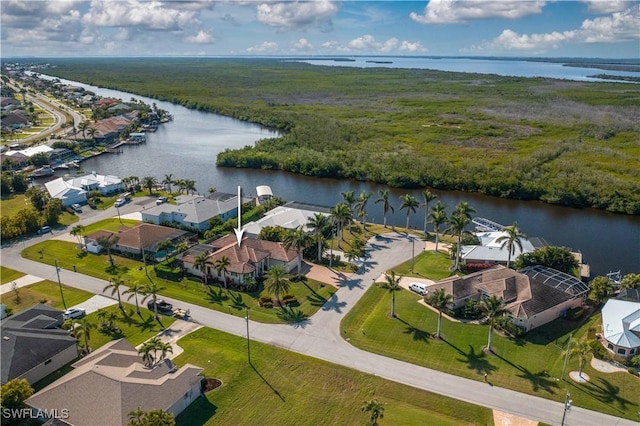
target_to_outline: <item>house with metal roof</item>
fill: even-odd
[[[508,234],[503,231],[482,231],[474,234],[480,241],[480,245],[463,245],[461,248],[461,259],[462,263],[481,263],[506,264],[509,257],[509,251],[506,245],[502,248],[502,243],[499,239]],[[510,258],[513,261],[522,254],[532,252],[536,249],[530,240],[526,239],[521,239],[522,251],[515,243]]]
[[[626,358],[634,356],[640,353],[640,303],[630,301],[615,299],[609,299],[602,309],[602,324],[603,336],[606,341],[605,344],[608,350],[619,356]]]
[[[69,415],[63,421],[71,425],[114,426],[130,424],[129,413],[138,409],[145,411],[160,409],[173,413],[175,417],[201,395],[202,368],[187,363],[179,368],[167,359],[150,367],[146,366],[137,350],[123,338],[109,343],[73,364],[74,369],[53,383],[28,398],[25,403],[33,409],[49,413],[59,413],[63,410]]]
[[[543,266],[535,266],[524,268],[519,272],[497,265],[487,269],[461,277],[455,276],[446,278],[428,287],[428,293],[440,288],[453,296],[451,309],[462,308],[470,298],[479,301],[492,296],[502,298],[513,322],[528,331],[545,324],[563,315],[568,309],[582,306],[589,290],[588,286],[576,278],[562,272]]]
[[[331,208],[322,206],[295,202],[290,202],[282,206],[279,206],[269,211],[259,220],[248,223],[244,226],[245,232],[252,235],[259,235],[261,230],[265,227],[280,227],[288,229],[295,229],[301,226],[307,233],[310,229],[306,226],[310,219],[317,213],[329,216]]]
[[[25,378],[31,385],[69,363],[78,357],[77,340],[67,331],[59,328],[63,322],[62,311],[40,303],[19,313],[4,319],[0,322],[0,327],[2,336],[1,351],[1,383],[3,384],[15,378]]]

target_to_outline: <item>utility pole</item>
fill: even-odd
[[[564,404],[564,408],[563,415],[561,423],[561,426],[565,426],[565,420],[567,412],[570,411],[572,400],[570,399],[570,395],[569,391],[567,391]]]
[[[63,305],[65,309],[66,310],[67,310],[67,306],[64,298],[63,291],[60,278],[60,273],[59,275],[60,268],[58,265],[58,261],[56,258],[55,262],[55,266],[57,275],[58,282],[62,300]]]
[[[561,376],[561,380],[564,380],[564,377],[568,361],[570,350],[572,335],[574,333],[570,333],[568,343],[567,349],[565,354],[565,358],[562,372]]]
[[[415,244],[415,238],[413,237],[411,237],[412,243],[412,259],[411,268],[411,272],[414,273],[415,255],[415,248],[414,250]]]

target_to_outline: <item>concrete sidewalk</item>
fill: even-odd
[[[16,288],[21,288],[44,280],[43,278],[32,275],[25,275],[11,282],[0,285],[0,295],[2,295],[10,292],[13,290],[13,286],[15,282]]]
[[[173,352],[169,354],[167,358],[172,359],[180,354],[184,351],[177,343],[178,340],[187,335],[203,327],[203,326],[194,322],[178,319],[170,326],[170,327],[158,333],[155,337],[159,337],[162,342],[171,344],[172,346]],[[144,344],[144,342],[136,347],[136,349],[140,349]]]

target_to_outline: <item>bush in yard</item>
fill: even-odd
[[[588,340],[588,343],[591,348],[593,356],[597,359],[604,360],[610,360],[611,356],[605,347],[596,339]]]
[[[266,308],[273,308],[273,301],[271,297],[269,296],[261,296],[258,300],[260,306]]]
[[[585,311],[582,307],[578,307],[576,308],[572,308],[568,310],[565,314],[566,319],[573,321],[576,321],[580,319],[584,316]]]
[[[297,297],[293,295],[289,294],[283,296],[282,299],[283,304],[288,305],[296,305],[298,302]]]

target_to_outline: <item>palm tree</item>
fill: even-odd
[[[204,279],[205,285],[208,285],[208,280],[206,268],[207,268],[208,253],[201,253],[194,258],[194,264],[193,262],[194,267],[202,272]]]
[[[144,417],[145,413],[139,406],[137,409],[132,411],[128,413],[129,419],[129,424],[137,425],[141,424]]]
[[[402,195],[400,198],[402,202],[399,210],[405,209],[407,210],[406,217],[406,226],[407,232],[409,229],[409,219],[411,213],[415,213],[417,208],[419,204],[418,200],[413,196],[409,194]]]
[[[157,321],[159,318],[157,308],[157,293],[164,289],[163,287],[159,287],[155,282],[151,281],[144,285],[141,290],[144,296],[141,302],[144,303],[150,296],[153,302],[154,310],[154,316]]]
[[[86,140],[86,131],[90,124],[88,122],[84,121],[83,121],[78,124],[78,128],[81,132],[82,130],[83,140]]]
[[[472,218],[471,214],[476,212],[475,209],[474,209],[469,206],[468,202],[460,202],[456,207],[453,212],[452,215],[457,215],[464,216],[470,220]]]
[[[185,183],[185,188],[187,195],[190,191],[193,194],[196,190],[195,184],[196,184],[195,180],[191,180],[187,179],[183,182]]]
[[[370,192],[362,191],[356,201],[355,206],[356,210],[360,213],[357,214],[362,218],[362,226],[366,231],[366,206],[369,200],[374,194]]]
[[[383,404],[374,399],[363,402],[361,409],[362,413],[370,413],[370,420],[372,426],[376,426],[378,418],[383,418],[384,407]]]
[[[158,243],[156,247],[156,253],[160,251],[164,251],[165,253],[165,258],[168,258],[170,253],[169,250],[173,245],[173,244],[169,238],[166,239]]]
[[[216,192],[217,190],[217,188],[215,187],[209,187],[208,190],[209,194],[212,194]]]
[[[322,245],[324,237],[323,233],[328,226],[330,221],[328,216],[320,213],[315,213],[313,217],[309,218],[307,223],[307,227],[313,230],[317,243],[318,264],[320,264],[322,260]]]
[[[568,354],[569,359],[578,356],[579,366],[579,377],[582,378],[582,371],[585,364],[587,360],[588,355],[592,353],[592,348],[588,342],[579,341],[571,348]],[[563,355],[567,355],[566,350]]]
[[[162,182],[163,185],[168,188],[167,191],[170,195],[172,193],[171,188],[171,184],[173,184],[174,183],[172,174],[166,174],[164,179]]]
[[[152,345],[146,343],[142,345],[142,346],[138,351],[142,356],[143,361],[147,367],[152,367],[155,361],[154,353],[154,349]]]
[[[124,281],[119,277],[117,277],[112,280],[110,280],[108,285],[103,288],[103,292],[105,292],[109,289],[111,289],[111,293],[112,297],[115,293],[117,293],[118,303],[120,309],[124,312],[124,308],[121,301],[121,295],[120,291],[121,287],[124,287]]]
[[[436,235],[436,244],[435,251],[438,252],[439,234],[440,226],[448,222],[446,211],[446,207],[438,200],[435,206],[432,207],[432,211],[429,216],[430,218],[430,223],[432,223],[434,227],[434,231]]]
[[[74,226],[71,231],[70,234],[77,237],[79,242],[79,245],[82,245],[82,241],[80,237],[81,237],[85,229],[84,225],[79,224],[75,226]]]
[[[446,232],[458,237],[455,258],[454,270],[458,270],[460,257],[462,237],[467,231],[465,231],[466,226],[472,221],[465,215],[459,215],[453,214],[449,220],[449,227]]]
[[[183,179],[177,179],[174,181],[174,185],[175,183],[178,187],[180,195],[181,194],[185,187],[185,180]]]
[[[343,202],[344,202],[348,205],[350,210],[353,211],[353,206],[356,201],[355,195],[355,191],[351,190],[353,191],[350,191],[342,192],[341,195],[343,198]]]
[[[503,298],[497,298],[495,295],[488,298],[486,298],[480,303],[479,308],[483,313],[486,320],[489,325],[489,329],[488,342],[486,350],[492,353],[492,337],[493,329],[497,317],[504,315],[507,311],[505,307]]]
[[[311,241],[309,236],[304,230],[301,225],[297,227],[297,228],[286,233],[283,239],[282,243],[284,248],[288,250],[292,248],[296,250],[298,256],[297,265],[297,270],[298,274],[302,274],[302,264],[304,249],[309,245]]]
[[[380,199],[379,197],[375,202],[375,204],[382,203],[383,220],[383,224],[386,229],[387,226],[387,214],[389,210],[392,213],[394,213],[394,209],[389,200],[390,193],[389,189],[379,190]]]
[[[335,207],[330,210],[330,215],[332,222],[338,226],[339,238],[339,244],[343,239],[343,230],[344,226],[352,220],[352,211],[348,204],[343,202],[344,203],[338,203]]]
[[[447,294],[444,289],[440,288],[434,292],[430,295],[424,295],[424,301],[433,307],[438,310],[439,314],[438,319],[436,338],[441,339],[441,322],[442,314],[443,310],[447,308],[450,304],[453,298],[452,294]]]
[[[87,133],[90,136],[92,140],[92,144],[95,145],[95,137],[98,132],[96,128],[90,127],[92,128],[88,128]]]
[[[96,242],[107,251],[108,256],[111,266],[115,265],[111,253],[111,248],[116,245],[120,237],[112,233],[105,236],[101,236],[96,239]]]
[[[152,189],[156,186],[157,182],[156,178],[151,176],[147,176],[142,178],[142,185],[143,187],[148,189],[150,196],[152,193]]]
[[[142,292],[144,287],[138,282],[137,281],[132,284],[129,284],[128,289],[123,292],[123,294],[129,294],[127,300],[131,300],[131,298],[135,297],[136,312],[139,316],[141,313],[138,301],[138,293]]]
[[[289,291],[291,283],[289,276],[283,266],[278,265],[269,269],[265,275],[264,287],[268,294],[271,294],[275,296],[280,306],[280,295]]]
[[[227,288],[226,276],[225,276],[228,270],[227,269],[231,262],[229,258],[226,256],[221,256],[223,257],[217,259],[214,263],[214,267],[218,274],[218,276],[222,276],[222,278],[225,289]]]
[[[438,197],[436,194],[431,193],[431,191],[427,189],[423,192],[423,196],[424,202],[421,206],[425,208],[425,212],[424,227],[423,231],[426,235],[427,231],[427,226],[429,214],[429,203]]]
[[[513,225],[504,228],[504,235],[503,235],[496,239],[496,243],[501,243],[501,248],[507,247],[508,253],[507,268],[510,268],[510,263],[511,257],[515,252],[515,248],[518,247],[521,253],[523,249],[522,240],[527,238],[526,235],[520,232],[517,226],[517,222],[514,222]]]
[[[166,355],[169,353],[173,354],[173,351],[172,346],[170,343],[160,342],[158,346],[158,348],[161,352],[160,361],[166,358]]]
[[[392,293],[391,315],[394,319],[396,317],[395,310],[395,292],[401,289],[399,285],[400,280],[402,277],[400,276],[396,277],[395,273],[396,272],[392,270],[390,274],[385,274],[385,281],[381,287],[386,289]]]
[[[84,341],[84,347],[88,354],[91,350],[89,345],[90,335],[90,330],[95,329],[95,325],[87,320],[88,319],[84,318],[80,319],[74,323],[73,332],[75,337],[78,338],[83,337]]]

